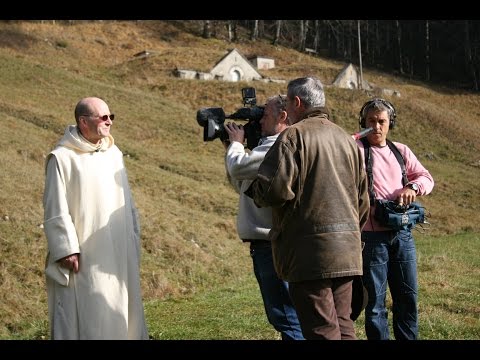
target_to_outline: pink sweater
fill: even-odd
[[[373,162],[373,169],[374,189],[377,199],[382,199],[395,200],[402,189],[403,189],[401,168],[394,154],[387,145],[382,147],[370,146],[370,152]],[[434,186],[434,180],[429,172],[418,160],[412,151],[405,145],[394,141],[394,143],[404,158],[406,169],[406,174],[409,181],[417,184],[419,188],[417,196],[430,194]],[[385,231],[390,229],[381,226],[374,218],[375,207],[371,206],[369,220],[362,231]],[[363,143],[359,140],[357,140],[358,147],[363,148]]]

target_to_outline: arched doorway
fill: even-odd
[[[229,80],[232,81],[237,82],[243,80],[244,76],[244,74],[241,68],[237,66],[234,66],[230,69],[229,74]]]

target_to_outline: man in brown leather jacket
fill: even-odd
[[[306,77],[290,81],[287,88],[287,99],[286,108],[291,126],[282,132],[270,149],[260,167],[257,178],[246,192],[259,207],[273,206],[273,226],[270,232],[275,268],[280,278],[289,282],[289,292],[298,314],[303,333],[306,339],[356,339],[353,322],[350,318],[353,276],[362,275],[362,257],[361,230],[367,219],[369,211],[369,201],[366,175],[363,164],[363,157],[351,135],[329,120],[325,105],[325,95],[321,81],[313,77]]]

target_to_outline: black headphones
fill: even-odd
[[[389,115],[389,129],[393,129],[395,127],[396,119],[396,112],[394,106],[389,102],[381,98],[374,98],[374,99],[367,101],[362,107],[359,114],[359,123],[361,128],[366,128],[366,116],[367,112],[377,104],[380,104],[387,108],[387,111]]]

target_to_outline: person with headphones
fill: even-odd
[[[376,204],[378,199],[392,200],[405,207],[416,200],[417,196],[430,194],[434,186],[434,181],[430,173],[420,162],[408,146],[398,142],[393,142],[387,139],[388,132],[396,126],[396,112],[392,103],[380,98],[374,98],[363,105],[360,111],[359,120],[360,128],[374,128],[366,137],[356,140],[358,146],[364,150],[365,167],[367,172],[370,201],[370,211],[369,218],[362,230],[363,252],[363,281],[368,293],[368,303],[365,309],[365,329],[368,340],[389,340],[388,314],[386,304],[387,283],[392,297],[393,327],[394,337],[398,340],[418,340],[418,310],[417,305],[418,291],[415,241],[410,227],[394,230],[379,222],[375,217]]]

